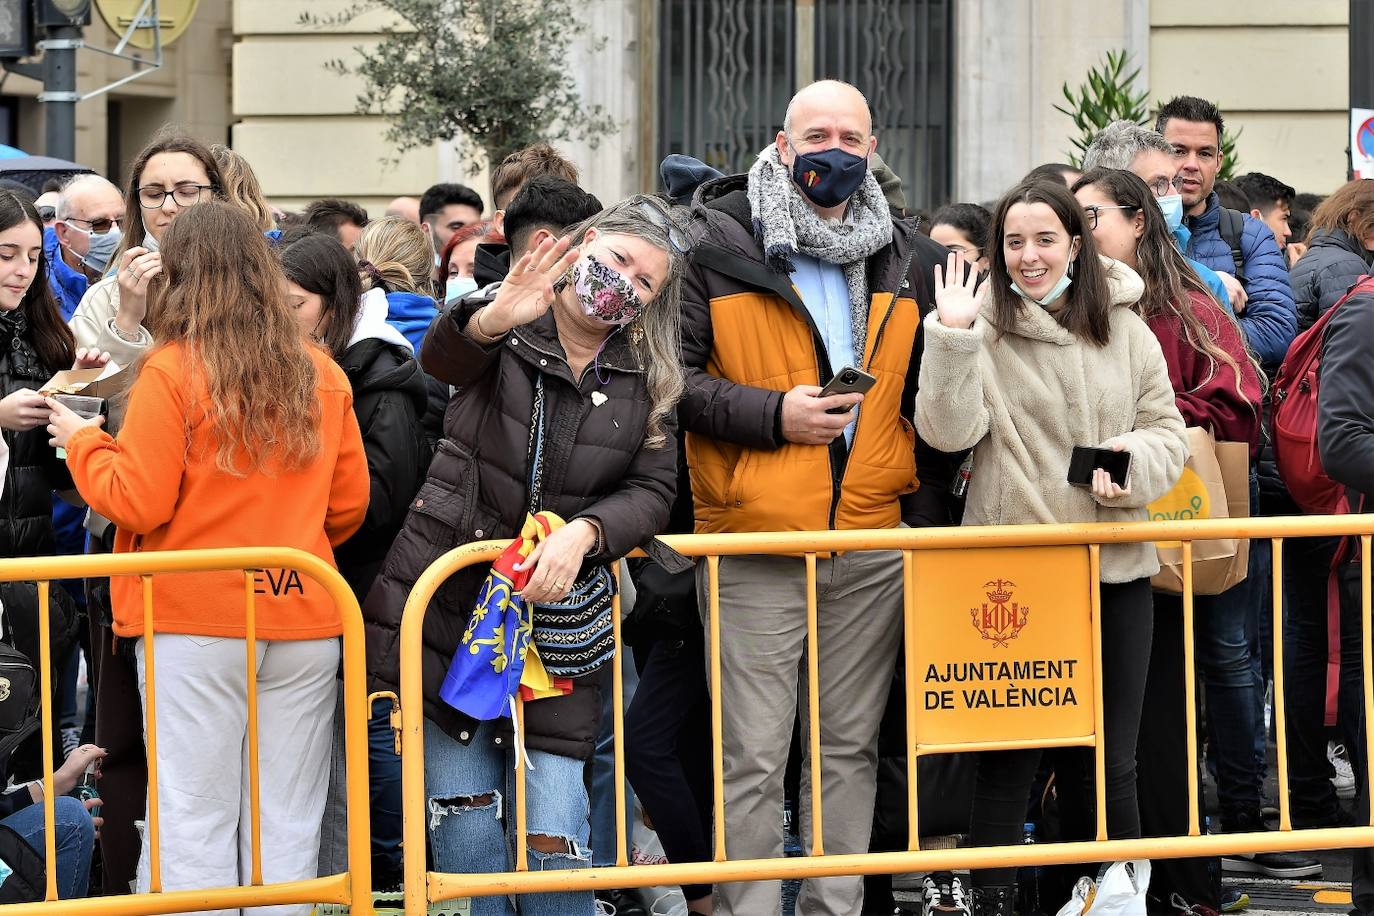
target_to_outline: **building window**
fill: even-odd
[[[773,141],[787,104],[801,78],[840,78],[857,86],[869,98],[881,155],[902,179],[909,207],[930,209],[947,201],[952,187],[952,0],[815,0],[800,17],[795,0],[658,0],[659,58],[657,113],[659,126],[657,160],[670,153],[691,154],[727,174],[746,171],[759,151]]]

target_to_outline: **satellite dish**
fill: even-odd
[[[156,0],[157,26],[162,46],[168,45],[179,37],[189,25],[197,8],[198,0]],[[95,5],[106,25],[118,36],[123,36],[145,5],[145,0],[95,0]],[[155,32],[152,12],[153,4],[149,3],[148,8],[139,22],[129,42],[131,46],[147,50],[153,49]]]

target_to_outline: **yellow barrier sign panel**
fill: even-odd
[[[1091,738],[1094,730],[1092,599],[1088,549],[1081,546],[916,551],[914,555],[916,683],[916,741],[918,747],[1034,739]]]

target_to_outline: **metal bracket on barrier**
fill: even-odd
[[[389,714],[389,726],[393,732],[395,744],[395,752],[397,756],[401,756],[401,737],[402,729],[401,706],[396,693],[389,691],[379,691],[369,695],[367,701],[367,715],[369,722],[373,717],[373,702],[377,699],[388,699],[391,703],[391,710]]]

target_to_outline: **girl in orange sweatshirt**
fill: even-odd
[[[167,230],[162,247],[168,286],[149,327],[158,345],[140,362],[118,439],[53,402],[52,443],[66,447],[72,479],[91,508],[116,524],[115,552],[245,546],[294,546],[333,563],[332,549],[359,528],[368,504],[369,476],[348,380],[326,352],[302,342],[286,299],[284,278],[260,231],[244,213],[224,203],[205,203],[186,212]],[[153,579],[162,876],[166,890],[222,887],[248,882],[249,844],[244,588],[240,572],[166,575]],[[263,879],[269,883],[314,878],[326,788],[341,618],[321,586],[290,571],[264,570],[257,575],[256,594]],[[111,580],[115,633],[136,640],[140,689],[146,693],[142,590],[137,577]],[[147,891],[149,851],[145,835],[137,885]],[[264,909],[275,914],[305,914],[309,906]]]

